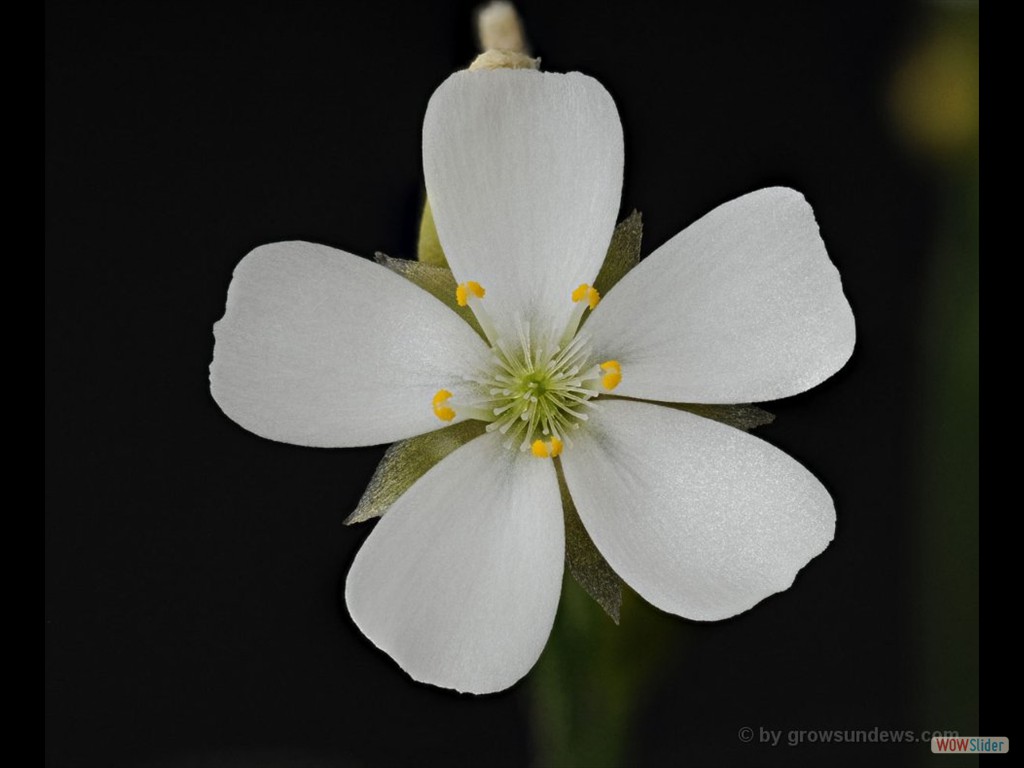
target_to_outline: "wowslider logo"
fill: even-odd
[[[1009,741],[1007,737],[968,737],[952,736],[948,737],[936,736],[931,739],[931,752],[938,754],[1004,754],[1009,752]]]

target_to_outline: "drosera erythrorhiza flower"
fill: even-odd
[[[348,253],[308,243],[279,243],[255,249],[236,268],[210,371],[213,395],[229,417],[261,436],[302,445],[339,447],[379,444],[479,421],[392,502],[354,560],[346,585],[346,604],[360,629],[417,680],[479,694],[505,689],[528,672],[544,647],[557,607],[566,548],[559,474],[593,543],[619,576],[656,607],[691,619],[714,620],[737,614],[790,585],[798,571],[831,541],[836,516],[827,490],[798,463],[758,438],[693,413],[642,400],[675,403],[748,403],[790,396],[814,386],[841,368],[854,348],[854,320],[808,204],[792,189],[768,188],[722,205],[656,250],[602,297],[594,287],[619,211],[623,161],[622,132],[614,102],[598,82],[581,75],[502,70],[456,73],[438,88],[428,105],[423,137],[426,188],[458,303],[472,311],[475,327],[408,279]]]

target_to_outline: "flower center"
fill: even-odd
[[[478,283],[471,281],[458,286],[457,299],[460,306],[470,306],[491,343],[490,358],[477,374],[466,381],[464,386],[455,386],[456,395],[446,389],[439,390],[433,399],[433,412],[442,421],[452,421],[458,414],[488,422],[487,432],[497,431],[506,436],[505,447],[528,450],[540,458],[557,457],[565,446],[572,444],[570,434],[589,418],[587,411],[596,407],[592,400],[602,392],[614,389],[621,380],[621,367],[615,359],[599,364],[592,363],[588,340],[576,332],[584,311],[596,307],[601,296],[590,285],[581,285],[570,294],[576,307],[565,330],[560,333],[541,333],[526,324],[520,324],[517,339],[503,338],[497,334],[482,304],[486,292]]]

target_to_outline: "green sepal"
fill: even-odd
[[[603,297],[610,289],[630,270],[640,261],[640,254],[643,226],[641,213],[635,210],[615,227],[605,259],[593,285]]]
[[[673,409],[686,411],[736,428],[745,431],[770,424],[775,420],[775,415],[761,408],[751,404],[702,404],[667,402],[612,395],[606,395],[606,399],[622,400],[647,403]]]
[[[349,525],[382,516],[393,503],[423,475],[436,464],[459,447],[484,433],[486,425],[481,421],[469,420],[422,435],[397,442],[388,448],[355,510],[345,519],[344,524]]]
[[[436,266],[421,262],[391,257],[378,251],[374,256],[377,263],[406,278],[434,296],[455,312],[484,338],[483,332],[469,307],[459,307],[456,298],[457,283],[448,267]]]
[[[639,262],[643,228],[641,213],[635,210],[615,227],[604,261],[594,284],[596,288],[602,296],[631,269]],[[438,237],[431,207],[428,199],[424,205],[419,231],[417,250],[418,263],[449,270],[447,261]]]
[[[676,403],[657,402],[656,404],[690,412],[700,416],[714,420],[745,431],[770,424],[775,420],[775,415],[765,410],[751,404],[719,405]]]
[[[419,262],[438,267],[449,268],[447,261],[439,240],[429,200],[425,200],[423,212],[420,224],[417,251],[417,258]]]
[[[557,460],[555,464],[562,501],[565,531],[566,563],[568,571],[580,586],[607,614],[615,623],[619,625],[623,583],[597,549],[582,522],[569,492],[560,464]]]

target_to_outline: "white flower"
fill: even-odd
[[[210,372],[214,397],[231,419],[263,437],[310,446],[364,446],[405,439],[469,417],[491,422],[489,431],[446,456],[397,500],[368,537],[347,576],[346,603],[359,628],[416,680],[476,693],[503,690],[528,673],[548,639],[559,599],[565,545],[559,487],[550,454],[557,455],[580,517],[601,554],[632,589],[664,611],[702,621],[727,618],[790,586],[797,572],[833,539],[835,512],[828,492],[801,465],[755,436],[694,414],[638,400],[718,404],[765,401],[800,393],[842,368],[854,348],[854,320],[808,204],[792,189],[764,189],[720,206],[656,250],[601,299],[589,289],[602,263],[619,209],[623,167],[622,130],[613,101],[599,83],[582,75],[503,70],[454,74],[434,93],[422,129],[426,185],[441,243],[464,298],[487,333],[486,341],[443,303],[395,273],[345,252],[302,242],[270,244],[251,252],[235,270]]]

